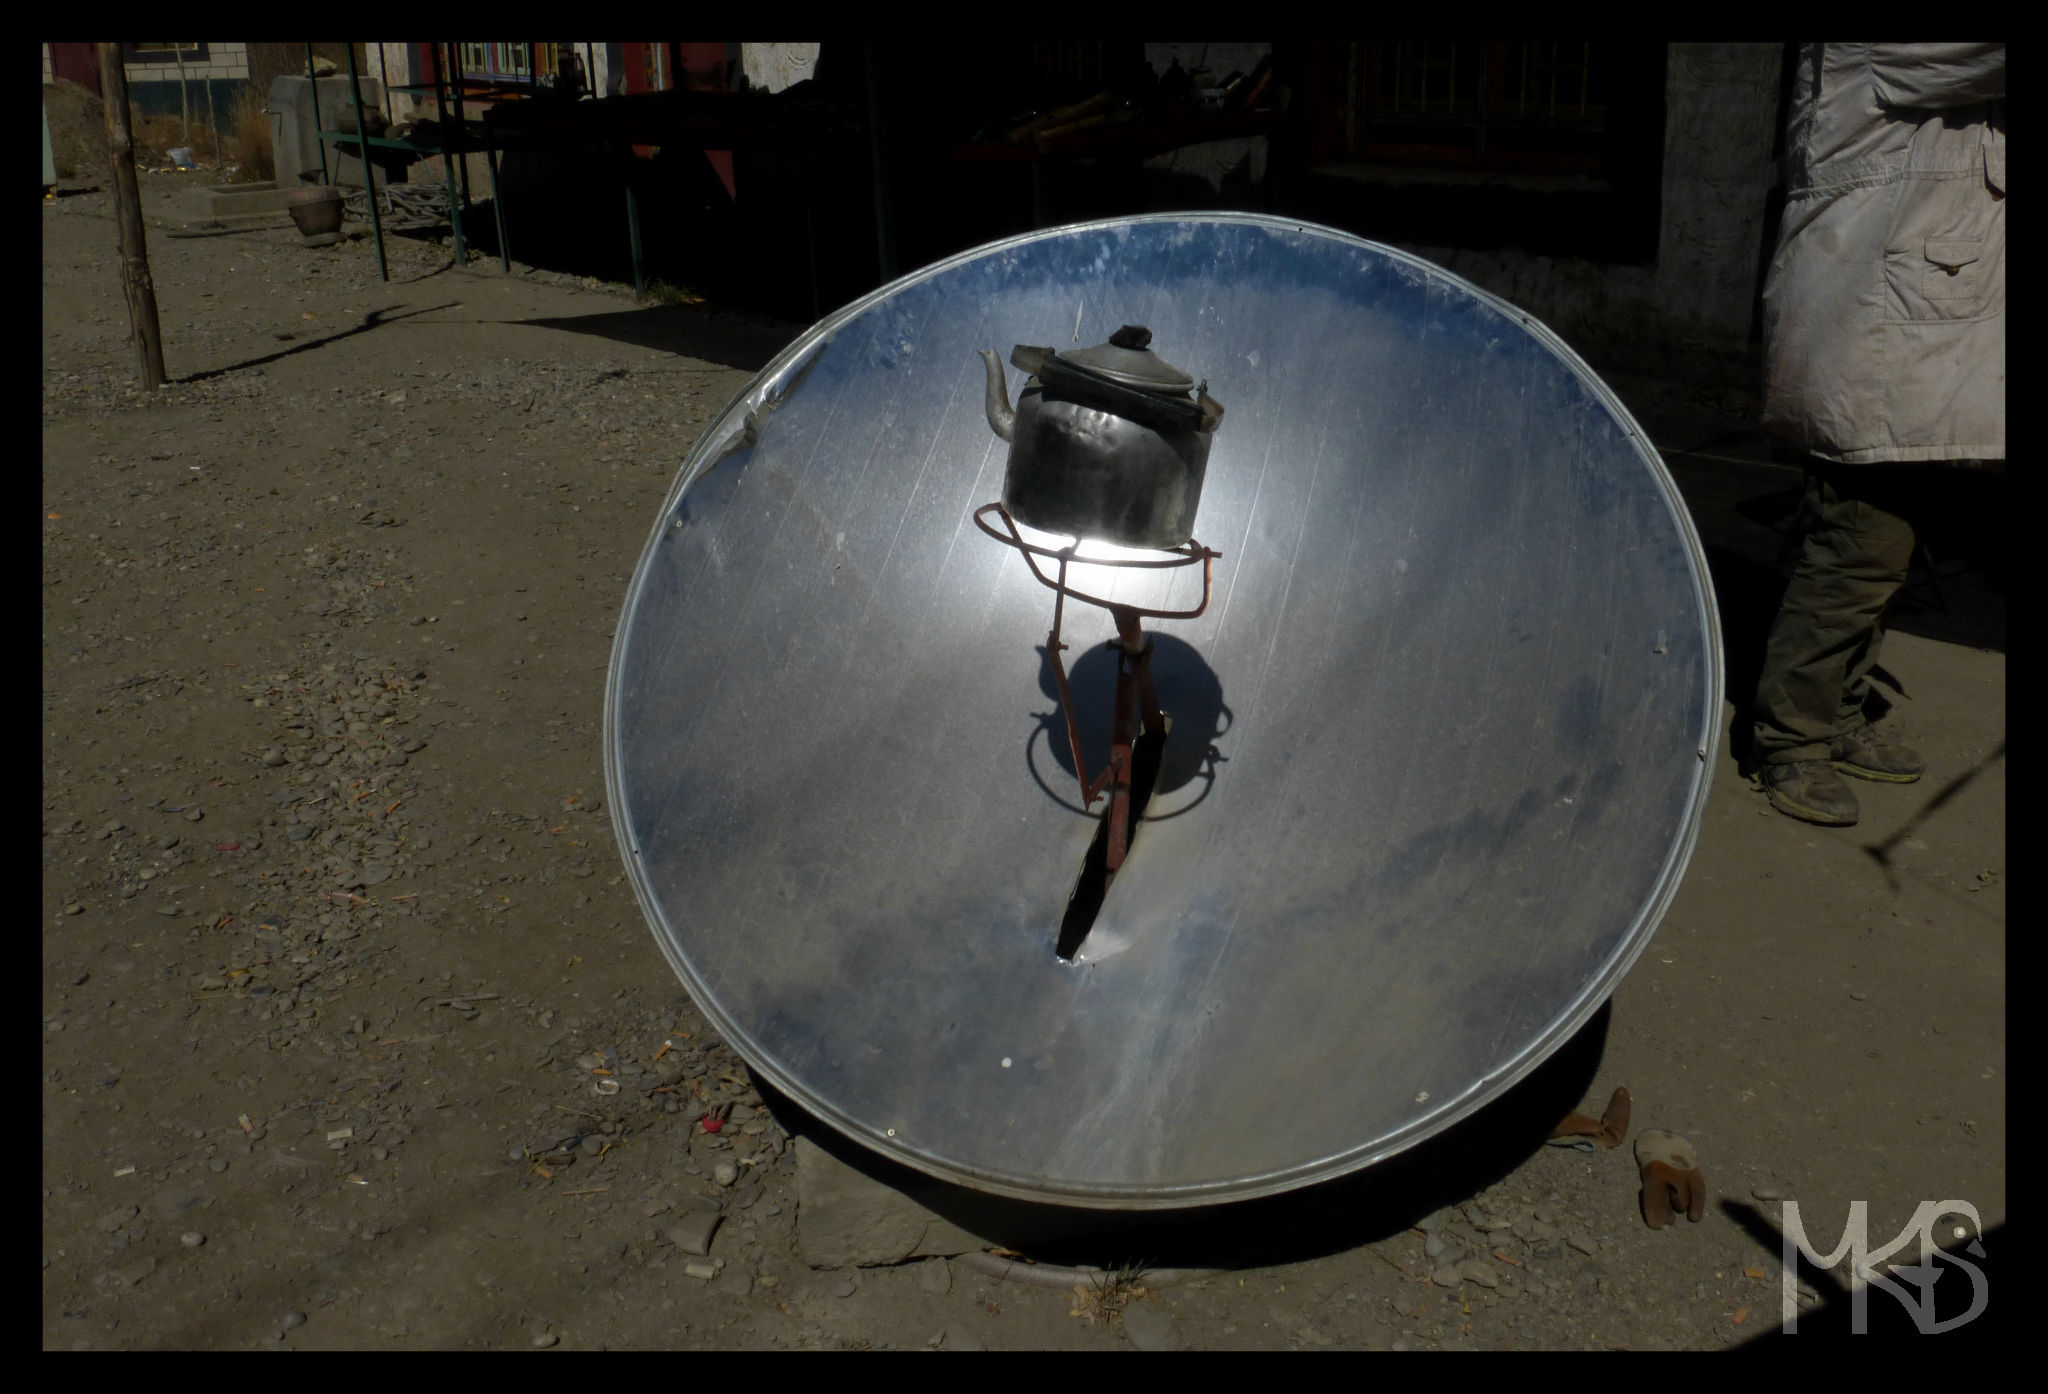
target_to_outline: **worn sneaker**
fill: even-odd
[[[1907,747],[1892,742],[1867,724],[1832,742],[1830,755],[1833,768],[1852,777],[1879,782],[1910,783],[1920,778],[1925,766],[1918,753]]]
[[[1792,817],[1824,826],[1850,826],[1858,821],[1858,805],[1854,794],[1836,774],[1836,768],[1830,761],[1814,760],[1764,765],[1759,772],[1760,783],[1772,806]]]

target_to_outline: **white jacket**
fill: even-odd
[[[2005,46],[2001,44],[1809,44],[1801,47],[1786,138],[1787,205],[1764,293],[1766,430],[1784,444],[1845,464],[2005,459]]]

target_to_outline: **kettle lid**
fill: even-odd
[[[1090,348],[1056,355],[1063,361],[1125,386],[1151,392],[1176,395],[1185,394],[1196,385],[1191,376],[1162,359],[1148,348],[1151,338],[1150,330],[1140,326],[1125,325],[1105,343]]]

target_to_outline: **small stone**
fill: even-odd
[[[1433,1259],[1442,1255],[1447,1247],[1446,1243],[1441,1236],[1431,1233],[1425,1238],[1424,1249],[1426,1256]]]
[[[195,1231],[188,1231],[180,1235],[180,1243],[186,1248],[197,1248],[206,1243],[205,1235]]]
[[[390,1155],[388,1148],[382,1145],[376,1145],[371,1150],[371,1157],[378,1162],[387,1161]]]
[[[728,1162],[719,1162],[713,1168],[713,1178],[720,1187],[728,1187],[734,1184],[738,1176],[738,1169],[735,1164]]]
[[[752,1292],[755,1281],[752,1272],[742,1269],[736,1269],[719,1276],[714,1285],[718,1291],[731,1295],[744,1297]]]
[[[184,815],[187,821],[196,822],[203,820],[204,814],[202,810],[196,807],[186,810]]]
[[[1441,1266],[1434,1269],[1431,1274],[1431,1280],[1438,1286],[1446,1288],[1455,1288],[1463,1281],[1455,1266]]]
[[[927,1294],[937,1296],[947,1294],[953,1286],[950,1264],[943,1258],[928,1260],[919,1266],[919,1282],[921,1290]]]
[[[230,1164],[226,1158],[214,1158],[209,1163],[209,1169],[216,1173],[226,1172]]]
[[[684,1265],[684,1271],[686,1275],[708,1282],[717,1276],[718,1266],[709,1260],[691,1260]]]
[[[830,1296],[840,1299],[851,1298],[858,1289],[854,1279],[850,1276],[845,1276],[838,1280],[828,1291]]]
[[[1599,1250],[1596,1242],[1582,1234],[1574,1233],[1566,1237],[1566,1241],[1571,1248],[1589,1256],[1594,1254]]]
[[[1457,1273],[1461,1278],[1486,1288],[1496,1288],[1499,1284],[1499,1275],[1491,1264],[1483,1260],[1474,1258],[1465,1260],[1457,1265]]]
[[[534,1348],[542,1349],[551,1348],[558,1344],[560,1336],[551,1332],[542,1332],[533,1337],[532,1344]]]
[[[1138,1301],[1130,1304],[1123,1310],[1120,1324],[1126,1339],[1137,1350],[1179,1350],[1182,1343],[1170,1312],[1152,1302]]]
[[[1752,1188],[1752,1198],[1762,1202],[1778,1202],[1787,1199],[1787,1192],[1781,1187],[1771,1184],[1761,1184]]]
[[[283,1315],[280,1325],[280,1332],[288,1332],[306,1324],[308,1316],[302,1311],[294,1309],[288,1311]]]

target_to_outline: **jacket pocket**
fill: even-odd
[[[1930,239],[1925,243],[1923,279],[1923,294],[1928,301],[1970,300],[1976,298],[1979,273],[1976,269],[1982,260],[1984,245],[1981,239]]]
[[[2003,303],[2003,222],[1994,211],[1981,236],[1924,236],[1887,250],[1884,257],[1888,318],[1894,322],[1927,322],[1977,319],[1992,313]]]

